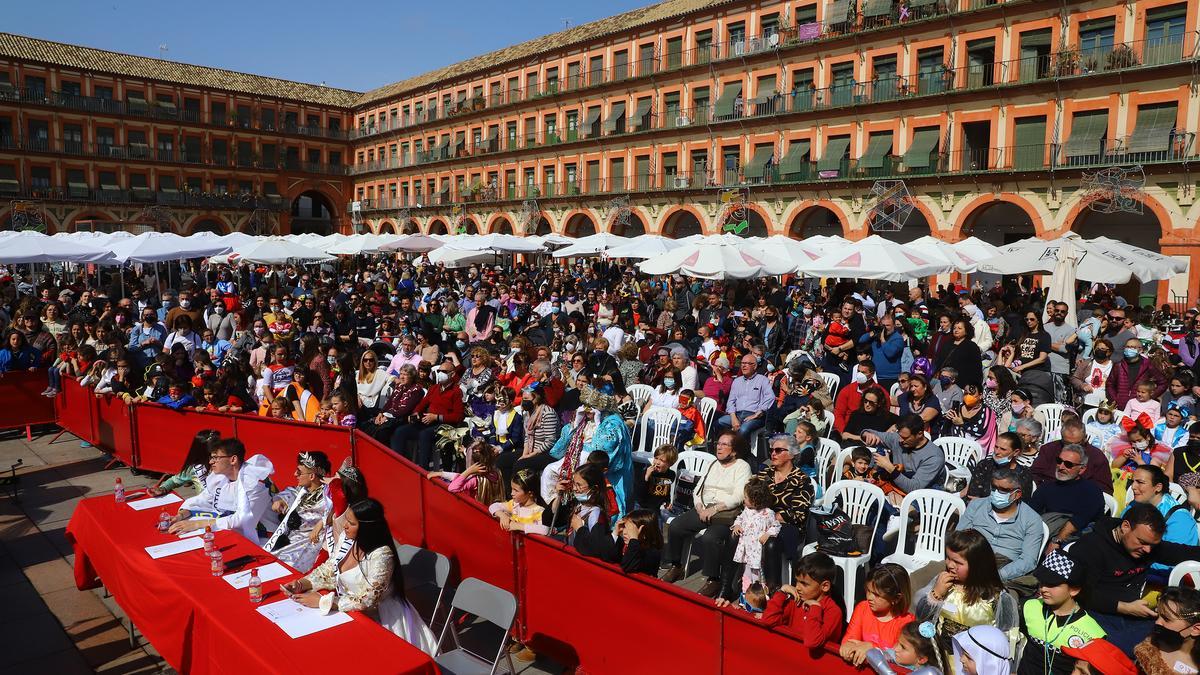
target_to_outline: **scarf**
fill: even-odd
[[[585,411],[577,415],[574,427],[566,449],[560,474],[560,481],[570,481],[583,451],[584,438],[591,412]]]
[[[543,411],[544,406],[538,405],[532,414],[526,416],[524,423],[524,449],[526,453],[532,453],[534,444],[534,433]]]

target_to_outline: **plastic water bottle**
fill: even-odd
[[[254,568],[251,572],[248,588],[250,601],[255,604],[261,603],[262,598],[262,590],[261,581],[258,572],[258,568]]]
[[[122,480],[119,477],[115,479],[114,492],[115,501],[118,503],[125,503],[126,499],[125,490]]]
[[[210,555],[211,574],[218,577],[223,575],[224,571],[224,566],[222,553],[218,550],[213,550]]]
[[[171,524],[171,517],[165,510],[160,512],[158,520],[158,531],[161,533],[167,533]]]
[[[214,553],[214,535],[211,526],[206,526],[203,534],[201,535],[203,543],[203,548],[205,553],[211,557]]]

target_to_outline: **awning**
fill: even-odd
[[[830,24],[835,24],[844,22],[848,20],[851,0],[831,0],[825,15],[825,23]]]
[[[163,100],[157,102],[159,107],[171,110],[175,110],[176,106],[174,102],[170,100]]]
[[[632,120],[638,126],[639,130],[644,128],[644,123],[645,118],[649,113],[652,107],[653,99],[649,98],[645,98],[637,102],[637,106],[633,115]]]
[[[1162,152],[1170,149],[1171,136],[1170,132],[1177,122],[1177,104],[1151,106],[1139,107],[1135,127],[1127,148],[1128,152],[1138,153],[1153,152]]]
[[[735,100],[741,95],[742,89],[742,82],[734,82],[726,85],[723,90],[721,95],[716,104],[715,110],[715,114],[717,118],[732,116],[734,113]]]
[[[14,179],[6,179],[0,179],[0,192],[9,193],[14,193],[19,192],[19,183]]]
[[[755,147],[754,153],[751,159],[745,167],[744,174],[746,178],[761,178],[764,176],[767,163],[772,159],[774,152],[774,148],[772,145]]]
[[[1047,29],[1039,29],[1019,34],[1019,43],[1021,48],[1032,47],[1047,47],[1051,45],[1051,30]]]
[[[858,164],[859,168],[875,169],[883,166],[885,156],[891,153],[893,144],[893,134],[889,132],[874,134],[869,137],[867,148],[859,159]]]
[[[937,126],[929,128],[921,128],[914,130],[912,142],[903,157],[904,164],[910,168],[929,168],[931,161],[931,155],[940,143],[940,130]]]
[[[1107,131],[1108,123],[1108,110],[1082,112],[1075,114],[1072,120],[1071,132],[1065,146],[1065,157],[1097,156],[1102,153],[1101,143]]]
[[[817,167],[819,171],[827,171],[840,170],[842,165],[842,161],[850,145],[850,137],[846,136],[830,138],[827,142],[824,153],[817,163]]]
[[[604,132],[611,133],[615,131],[620,121],[624,119],[625,113],[625,101],[613,102],[610,114],[604,125]]]
[[[811,141],[806,139],[791,142],[786,155],[779,164],[779,171],[781,175],[801,173],[805,171],[807,166],[811,164],[810,150],[811,146]]]
[[[759,104],[764,104],[769,103],[770,99],[776,95],[776,82],[774,77],[760,81],[755,102]]]
[[[454,148],[456,153],[462,150],[465,146],[466,141],[465,137],[460,137],[455,139]]]
[[[445,183],[436,194],[440,197],[448,196],[450,189],[450,183]]]
[[[866,0],[863,4],[862,13],[864,17],[872,17],[885,16],[891,14],[892,0]]]
[[[450,139],[448,136],[443,138],[436,148],[434,155],[434,159],[439,159],[443,158],[448,154],[447,152],[450,143]]]
[[[500,131],[499,127],[492,127],[489,131],[487,138],[487,143],[490,144],[496,141],[499,135]]]
[[[599,120],[602,113],[602,107],[597,107],[589,110],[583,129],[590,134],[590,131]]]

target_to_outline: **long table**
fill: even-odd
[[[211,574],[209,559],[201,549],[154,560],[146,552],[144,547],[176,540],[177,536],[156,531],[159,508],[137,511],[108,495],[81,500],[65,531],[75,550],[75,580],[80,591],[104,585],[134,624],[176,671],[193,675],[213,673],[317,673],[324,675],[350,670],[359,673],[435,674],[437,670],[430,657],[360,613],[352,612],[352,621],[294,640],[258,612],[245,589],[235,589],[224,580]],[[217,531],[215,542],[227,561],[249,554],[259,556],[253,565],[267,565],[276,559],[234,531]],[[263,605],[285,598],[278,586],[299,576],[294,570],[291,576],[263,583]]]

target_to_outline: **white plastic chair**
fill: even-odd
[[[1106,514],[1112,517],[1116,517],[1117,515],[1118,503],[1116,499],[1113,495],[1106,493],[1102,493],[1105,505]]]
[[[957,437],[940,437],[932,442],[942,448],[946,463],[960,469],[970,470],[983,458],[984,450],[978,442],[972,439]]]
[[[459,674],[472,673],[485,673],[495,675],[502,654],[508,660],[508,673],[516,672],[511,656],[505,649],[517,607],[517,602],[514,596],[507,591],[473,577],[465,580],[460,584],[450,604],[450,614],[439,636],[435,661],[442,671]],[[455,610],[476,616],[500,628],[504,633],[494,659],[489,660],[466,649],[461,645],[453,616]],[[441,651],[447,631],[451,632],[455,648],[449,651]]]
[[[716,399],[709,397],[704,397],[697,399],[696,404],[701,416],[704,425],[706,438],[705,447],[707,447],[707,439],[713,430],[713,425],[716,418],[717,404]]]
[[[436,600],[428,618],[428,624],[432,630],[436,630],[436,621],[446,590],[451,568],[449,558],[434,551],[406,544],[397,544],[398,561],[401,567],[406,596],[411,599],[416,595],[413,591],[430,585],[438,590]]]
[[[823,416],[826,424],[823,436],[826,438],[831,438],[835,430],[834,426],[835,420],[835,414],[829,410],[823,410]]]
[[[899,511],[899,534],[896,552],[884,558],[882,562],[895,562],[911,572],[927,565],[944,559],[946,536],[950,529],[952,517],[956,515],[960,517],[965,509],[964,501],[955,494],[938,490],[920,489],[909,493],[902,501]],[[908,523],[909,513],[914,507],[919,513],[919,529],[916,534],[912,554],[907,553],[909,533]]]
[[[1173,568],[1169,577],[1168,586],[1179,586],[1182,581],[1189,575],[1195,575],[1193,581],[1196,586],[1200,588],[1200,561],[1185,561],[1177,565]]]
[[[837,391],[840,385],[840,379],[837,374],[826,372],[819,372],[818,374],[825,383],[830,393],[830,400],[836,400]]]
[[[881,489],[874,484],[851,480],[839,480],[830,485],[822,500],[825,505],[831,508],[839,504],[854,525],[872,525],[872,531],[867,550],[857,557],[831,556],[835,563],[842,571],[843,587],[845,606],[854,607],[858,582],[858,570],[869,563],[876,533],[885,501],[885,496]],[[803,550],[803,556],[817,551],[817,542],[806,544]]]
[[[1035,410],[1035,414],[1040,413],[1043,420],[1043,435],[1042,442],[1043,444],[1055,441],[1061,439],[1061,428],[1062,422],[1061,417],[1066,408],[1064,405],[1056,403],[1047,403],[1036,406]]]
[[[902,392],[900,383],[896,382],[891,385],[889,393],[891,403],[895,405],[899,397]]]
[[[676,462],[672,467],[676,474],[676,483],[683,471],[687,471],[697,476],[697,484],[707,472],[711,464],[716,461],[715,455],[703,451],[690,450],[680,453]],[[706,530],[705,528],[689,539],[686,544],[681,564],[686,573],[691,558],[692,546],[696,537],[702,536]],[[668,526],[675,517],[671,517],[667,519]],[[672,488],[672,499],[675,488],[673,483]]]
[[[851,459],[854,447],[845,448],[840,450],[835,457],[833,464],[833,478],[831,484],[841,479],[842,472],[847,464]]]
[[[1170,494],[1176,501],[1176,502],[1185,506],[1187,505],[1188,501],[1186,490],[1182,486],[1175,482],[1171,482],[1168,489]]]
[[[1097,408],[1090,408],[1081,415],[1081,422],[1086,426],[1089,422],[1094,421],[1097,414]],[[1113,419],[1115,423],[1119,424],[1120,422],[1125,416],[1123,412],[1119,410],[1113,410]]]
[[[681,413],[676,409],[652,407],[639,418],[639,449],[632,454],[634,459],[641,462],[648,463],[653,460],[653,451],[661,445],[674,443],[682,418]],[[649,430],[651,420],[654,424],[653,431]]]
[[[633,384],[626,387],[626,391],[637,405],[639,409],[643,408],[652,395],[654,390],[651,386],[644,384]]]
[[[833,462],[841,451],[840,445],[836,442],[826,438],[819,438],[815,455],[815,464],[817,471],[817,482],[823,492],[835,480],[836,472]]]

